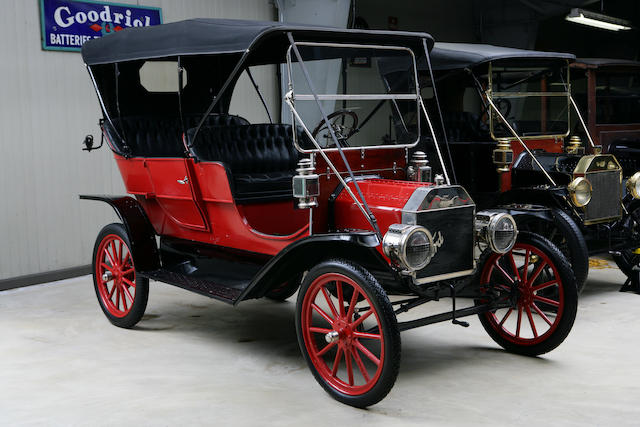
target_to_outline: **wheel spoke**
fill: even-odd
[[[361,373],[365,381],[365,382],[369,382],[370,378],[368,373],[361,358],[358,353],[356,348],[355,348],[353,349],[352,350],[352,354],[353,358]]]
[[[532,287],[533,292],[541,290],[556,284],[558,283],[558,280],[556,279],[549,281],[539,285]]]
[[[519,279],[520,281],[520,277],[513,253],[513,251],[510,251],[509,254],[509,258],[511,266],[518,281]]]
[[[332,329],[321,328],[317,327],[311,327],[308,329],[312,332],[317,333],[321,333],[326,334],[333,331],[332,330]]]
[[[105,252],[108,259],[112,266],[116,267],[116,264],[113,257],[109,251],[110,245],[111,245],[110,243],[104,248],[104,252]]]
[[[117,240],[119,241],[116,241],[116,248],[117,252],[116,256],[120,264],[121,266],[122,264],[123,253],[124,249],[123,247],[123,243],[121,240]]]
[[[542,261],[539,266],[535,269],[528,282],[527,282],[529,286],[533,286],[532,285],[538,277],[543,269],[547,264],[545,261]]]
[[[330,325],[333,325],[333,319],[323,310],[314,303],[312,303],[312,308],[316,310]]]
[[[320,350],[317,354],[317,356],[320,357],[324,355],[324,354],[334,346],[336,345],[337,341],[327,344],[322,350]]]
[[[122,276],[122,281],[124,282],[131,287],[135,288],[135,283],[123,277]]]
[[[332,301],[329,293],[327,289],[323,286],[321,289],[327,303],[335,319],[336,318],[338,317],[338,314],[336,309]]]
[[[494,263],[494,265],[499,272],[512,284],[514,283],[514,280],[499,264],[497,259]]]
[[[537,330],[535,326],[535,322],[534,322],[530,307],[528,305],[526,308],[526,313],[531,327],[532,333],[533,331],[534,338],[538,338],[538,335]]]
[[[136,270],[133,268],[131,268],[123,272],[122,273],[123,277],[125,275],[128,275],[134,272]]]
[[[358,349],[366,356],[377,366],[379,366],[380,362],[380,360],[363,345],[358,340],[354,340],[354,342]]]
[[[534,303],[532,305],[534,309],[540,317],[542,317],[545,322],[550,326],[552,326],[553,323],[551,321],[541,309]]]
[[[336,354],[333,365],[331,374],[333,377],[337,377],[336,376],[339,366],[342,353],[342,349],[343,348],[339,347],[336,353]]]
[[[108,296],[108,299],[111,300],[112,300],[112,298],[116,289],[117,289],[117,285],[114,280],[112,288]]]
[[[134,298],[127,287],[123,287],[124,294],[125,293],[128,297],[132,304],[134,300]]]
[[[354,329],[358,326],[363,323],[364,320],[368,318],[372,313],[373,315],[373,309],[370,309],[370,310],[366,312],[360,317],[356,320],[350,324],[351,328]]]
[[[369,339],[375,339],[379,340],[381,339],[381,335],[377,334],[366,333],[354,331],[353,334],[354,336],[358,338]]]
[[[341,318],[345,315],[344,310],[344,304],[343,293],[342,282],[338,281],[336,281],[337,295],[337,297],[339,305],[339,314]],[[346,354],[345,357],[346,359]]]
[[[510,316],[513,311],[513,308],[509,308],[509,309],[500,322],[499,325],[502,327],[505,322],[509,316]]]
[[[353,288],[353,293],[349,306],[346,317],[347,323],[348,321],[349,323],[352,318],[355,307],[359,293],[358,289]]]
[[[115,306],[119,311],[120,301],[120,288],[119,286],[115,286],[117,287],[116,292],[116,299]]]
[[[113,267],[103,262],[100,265],[113,273],[114,271]]]
[[[129,261],[131,257],[129,252],[128,250],[123,260],[123,265],[125,265],[127,261]]]
[[[117,266],[118,264],[119,266],[119,259],[118,255],[114,241],[111,241],[109,247],[110,245],[111,251],[111,255],[113,256],[113,260]]]
[[[123,286],[120,290],[123,310],[124,311],[126,312],[128,308],[127,303],[125,296],[124,288]]]
[[[350,354],[348,350],[345,350],[345,356],[346,368],[348,376],[348,381],[350,386],[353,386],[354,384],[353,369],[352,362]]]
[[[559,307],[560,305],[560,303],[558,301],[552,300],[548,298],[537,295],[534,295],[533,298],[537,301],[539,301],[543,303],[551,305],[555,307]]]
[[[521,324],[522,318],[522,306],[518,306],[518,313],[516,331],[516,337],[520,337]]]
[[[523,270],[522,281],[526,283],[527,282],[528,270],[530,259],[530,251],[528,248],[525,253],[525,260]]]

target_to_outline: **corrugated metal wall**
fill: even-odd
[[[102,226],[118,219],[108,206],[96,202],[78,201],[78,193],[124,194],[121,179],[109,150],[105,149],[89,153],[81,151],[81,142],[89,132],[99,139],[97,121],[100,116],[97,100],[79,53],[41,51],[39,8],[37,0],[0,0],[0,121],[0,280],[15,277],[89,264],[95,237]],[[129,3],[162,8],[164,23],[194,17],[215,17],[272,20],[275,16],[274,6],[270,0],[144,0],[135,2],[119,0],[118,3]],[[246,107],[255,109],[256,116],[262,114],[262,106],[255,102],[247,102]]]

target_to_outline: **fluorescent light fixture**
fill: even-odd
[[[582,9],[577,8],[573,8],[565,19],[568,21],[580,24],[599,28],[613,31],[628,30],[632,28],[629,21]]]

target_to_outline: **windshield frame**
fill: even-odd
[[[346,100],[369,100],[376,101],[391,100],[393,106],[397,110],[396,100],[416,100],[416,114],[420,113],[420,91],[415,54],[409,47],[368,44],[339,43],[294,41],[288,48],[286,54],[286,60],[288,83],[288,93],[284,96],[290,98],[292,102],[296,100],[311,101],[315,99],[313,94],[295,94],[292,76],[292,59],[291,55],[293,46],[318,47],[336,48],[403,51],[409,54],[412,62],[413,76],[416,89],[415,93],[399,94],[341,94],[317,94],[319,100],[337,101]],[[418,120],[417,137],[414,142],[406,144],[376,145],[336,147],[322,147],[321,151],[325,152],[346,151],[359,151],[383,149],[407,149],[415,147],[421,139],[421,128]],[[302,148],[298,142],[297,133],[293,131],[293,142],[296,149],[303,154],[316,153],[320,150],[316,148],[308,149]],[[297,121],[291,110],[293,125]],[[301,118],[302,124],[307,125]]]
[[[554,92],[493,92],[493,71],[494,61],[489,61],[487,75],[488,86],[484,91],[485,96],[495,102],[498,98],[521,97],[565,97],[567,101],[566,116],[567,114],[567,129],[565,133],[541,133],[537,135],[518,136],[523,140],[555,139],[568,137],[571,132],[571,89],[569,64],[567,60],[566,66],[562,67],[566,72],[566,80],[564,83],[565,90]],[[496,136],[494,131],[496,122],[500,124],[502,120],[494,120],[495,115],[489,112],[489,125],[491,138],[496,141],[512,140],[513,136]],[[518,68],[518,64],[514,64],[513,68]]]

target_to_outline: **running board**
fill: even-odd
[[[172,285],[231,304],[235,304],[245,288],[249,285],[250,281],[234,280],[224,279],[225,285],[211,279],[202,277],[196,277],[164,269],[151,270],[153,271],[137,272],[140,276]]]

